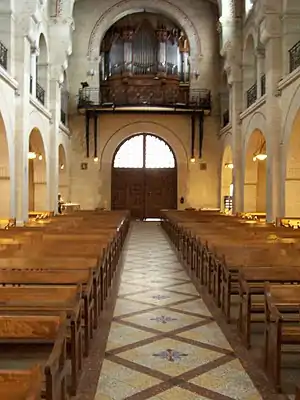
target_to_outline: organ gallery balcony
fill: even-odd
[[[98,88],[86,87],[79,90],[78,101],[78,109],[83,110],[98,110],[104,112],[118,111],[121,112],[133,112],[137,111],[144,112],[174,112],[195,111],[202,110],[208,114],[211,109],[211,94],[209,90],[205,89],[189,89],[189,87],[183,87],[176,85],[172,86],[168,85],[150,85],[136,86],[129,80],[126,90],[116,79],[116,85],[104,86],[100,89]],[[152,82],[159,82],[156,80],[152,79]]]

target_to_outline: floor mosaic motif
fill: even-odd
[[[124,254],[124,268],[102,368],[94,400],[195,400],[216,399],[214,400],[258,400],[263,398],[258,391],[213,317],[179,262],[171,246],[157,223],[137,223],[133,225]]]

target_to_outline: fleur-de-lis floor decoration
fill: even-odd
[[[172,362],[179,361],[184,357],[188,356],[188,354],[179,352],[175,350],[171,349],[167,349],[158,353],[154,353],[153,356],[156,357],[167,360],[168,362]]]
[[[171,297],[164,295],[162,295],[158,294],[160,295],[156,295],[152,297],[153,299],[158,300],[163,300],[168,299]]]
[[[163,316],[158,316],[154,318],[152,318],[149,320],[155,321],[159,323],[165,324],[169,322],[176,321],[177,319],[178,318],[174,318],[162,315]]]

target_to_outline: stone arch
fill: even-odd
[[[175,5],[169,0],[153,0],[150,8],[148,0],[120,0],[120,1],[107,9],[98,20],[95,25],[90,36],[88,48],[88,57],[90,61],[96,61],[99,57],[100,44],[107,30],[116,22],[125,16],[142,10],[146,10],[150,12],[161,13],[176,21],[186,33],[188,37],[190,46],[191,58],[196,59],[202,55],[200,39],[193,23],[183,10]]]
[[[285,153],[285,157],[283,158],[285,161],[285,215],[291,217],[299,217],[300,213],[300,202],[299,198],[300,192],[300,159],[299,155],[300,139],[300,109],[298,106],[298,111],[295,116],[293,123],[291,127],[290,133],[284,147]]]
[[[116,148],[125,140],[130,137],[139,132],[149,132],[164,140],[173,149],[177,162],[178,184],[178,195],[185,197],[188,191],[187,183],[188,177],[189,157],[179,136],[167,127],[162,124],[156,123],[152,121],[139,121],[124,125],[115,132],[107,141],[104,145],[100,158],[100,168],[102,172],[103,181],[99,184],[102,186],[98,189],[101,193],[99,203],[107,205],[111,204],[111,167]]]
[[[68,201],[69,197],[69,193],[70,189],[69,184],[69,173],[68,175],[69,168],[68,164],[66,151],[63,145],[64,144],[59,144],[58,149],[58,191],[61,195],[63,199],[63,200]]]
[[[1,219],[9,219],[12,214],[11,200],[12,192],[12,185],[11,178],[12,174],[10,166],[10,160],[11,156],[9,146],[8,132],[5,125],[4,119],[0,110],[0,194],[1,192],[0,201],[0,227],[1,225]]]
[[[256,128],[251,134],[246,144],[244,154],[245,165],[244,186],[244,211],[249,212],[266,212],[266,163],[267,165],[266,159],[262,160],[257,159],[257,154],[267,154],[267,145],[265,137],[261,130]]]
[[[230,144],[227,144],[223,152],[221,167],[221,210],[224,211],[231,211],[230,209],[225,206],[225,201],[224,201],[226,197],[232,197],[233,195],[233,188],[232,184],[233,180],[233,155],[232,148]]]
[[[289,143],[291,132],[292,134],[293,126],[294,122],[299,110],[299,104],[300,88],[300,84],[298,84],[292,96],[283,122],[282,136],[281,140],[283,144],[285,144]]]
[[[36,60],[36,98],[40,101],[44,106],[46,102],[46,98],[48,91],[48,74],[49,52],[46,37],[43,33],[40,33],[38,41],[38,54]]]
[[[253,114],[249,120],[245,128],[244,145],[244,152],[246,148],[249,140],[252,134],[255,130],[258,130],[262,132],[266,132],[266,119],[265,115],[261,112],[258,111]]]
[[[34,127],[31,131],[29,135],[28,158],[28,198],[29,212],[34,211],[46,211],[48,202],[47,183],[47,160],[43,138],[41,133],[38,128]]]

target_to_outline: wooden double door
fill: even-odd
[[[137,219],[156,218],[160,216],[160,209],[177,209],[177,169],[176,168],[112,168],[112,209],[116,210],[121,209],[127,209],[131,211],[132,217]]]

